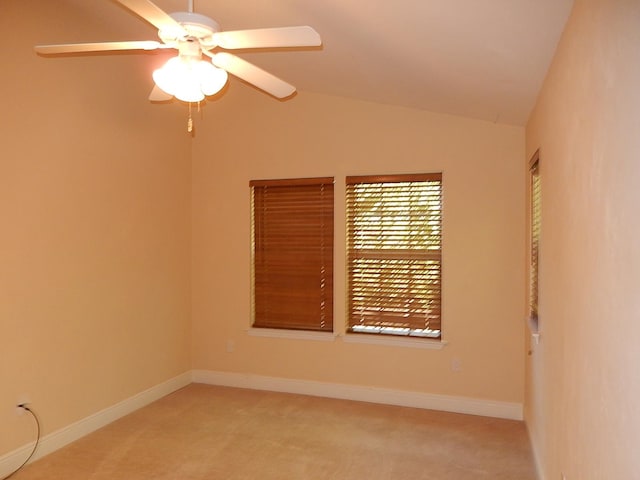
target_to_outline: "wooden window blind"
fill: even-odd
[[[530,164],[530,250],[530,284],[529,307],[531,320],[537,325],[538,311],[538,275],[539,257],[541,222],[541,185],[539,171],[539,157],[536,152]]]
[[[252,192],[253,282],[253,327],[325,331],[333,331],[333,282],[334,198],[333,177],[323,178],[280,180],[257,180],[249,182]]]
[[[373,333],[441,338],[441,262],[442,240],[442,173],[418,175],[370,176],[346,177],[348,281],[348,332]]]

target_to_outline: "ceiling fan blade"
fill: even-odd
[[[149,96],[149,100],[153,102],[159,102],[171,100],[174,96],[165,92],[156,85],[155,84]]]
[[[46,54],[80,53],[87,52],[112,51],[123,50],[154,50],[160,48],[167,48],[167,46],[156,41],[124,41],[122,42],[112,42],[90,43],[48,45],[39,45],[34,47],[37,53]]]
[[[211,55],[212,63],[216,66],[246,81],[277,98],[285,98],[291,95],[296,91],[295,87],[252,64],[234,55],[225,52],[222,52]]]
[[[294,47],[317,46],[321,45],[322,41],[319,35],[312,27],[306,26],[272,28],[218,32],[214,34],[214,40],[217,45],[225,49],[271,48],[284,47]]]
[[[149,0],[116,0],[121,4],[141,17],[153,25],[160,30],[174,33],[176,38],[186,36],[187,34],[186,30],[175,20],[167,13]]]

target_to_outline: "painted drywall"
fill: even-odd
[[[640,459],[636,453],[640,440],[640,347],[640,297],[637,290],[640,283],[640,223],[638,217],[640,170],[640,89],[640,4],[635,1],[613,0],[577,0],[526,132],[528,155],[540,148],[542,192],[542,220],[540,278],[540,345],[535,345],[526,370],[526,418],[543,480],[574,480],[640,478]]]
[[[14,405],[25,393],[41,420],[44,436],[190,369],[190,297],[189,290],[190,234],[190,138],[184,134],[184,119],[174,107],[147,103],[150,69],[157,58],[132,55],[71,56],[64,58],[42,58],[33,52],[34,43],[116,38],[117,32],[99,22],[101,8],[121,8],[109,2],[92,2],[93,15],[87,15],[86,2],[66,2],[3,0],[0,4],[0,30],[11,40],[0,44],[3,65],[0,84],[0,456],[32,441],[36,431],[29,415],[16,416]]]
[[[235,80],[219,100],[208,103],[197,117],[195,143],[185,134],[186,112],[181,105],[151,105],[146,102],[152,69],[163,55],[104,55],[45,58],[33,54],[33,44],[119,38],[117,26],[100,23],[101,9],[120,8],[111,2],[89,4],[80,0],[60,2],[6,0],[0,3],[0,28],[12,41],[0,47],[6,67],[0,80],[3,110],[0,119],[0,210],[3,233],[0,239],[0,425],[0,455],[30,442],[34,433],[29,417],[15,415],[14,403],[27,397],[41,417],[45,436],[192,368],[460,396],[520,403],[523,397],[522,300],[524,296],[523,129],[411,110],[304,93],[281,103]],[[344,329],[344,209],[341,199],[345,174],[443,171],[445,184],[444,335],[449,345],[440,351],[369,345],[249,337],[249,179],[330,175],[336,176],[336,329]],[[452,359],[461,361],[461,372],[451,372]],[[123,22],[139,22],[124,15]]]
[[[197,123],[193,149],[193,365],[195,369],[365,386],[521,403],[523,399],[524,352],[523,348],[524,248],[525,228],[523,175],[524,129],[329,96],[302,93],[283,103],[234,81],[222,98],[207,105]],[[344,333],[345,311],[344,184],[345,175],[423,172],[444,172],[443,335],[448,344],[442,351],[344,342],[342,338],[329,342],[248,336],[250,322],[250,179],[335,176],[335,330]],[[452,359],[460,359],[462,372],[451,372]]]

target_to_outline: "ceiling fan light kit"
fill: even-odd
[[[163,67],[154,71],[152,76],[155,83],[160,89],[182,101],[189,102],[200,102],[207,96],[213,95],[219,92],[227,82],[228,76],[226,71],[215,66],[209,61],[202,60],[201,44],[190,38],[178,41],[179,56],[169,59]]]
[[[199,59],[178,56],[172,58],[162,67],[153,72],[153,79],[157,86],[168,94],[174,96],[179,100],[186,102],[200,102],[207,96],[216,94],[224,87],[228,78],[227,72],[214,66],[209,62]]]
[[[285,98],[295,93],[295,87],[233,54],[219,50],[321,46],[321,38],[315,30],[308,26],[301,26],[232,31],[221,31],[220,25],[210,17],[192,12],[192,0],[189,1],[189,12],[166,13],[150,0],[116,0],[124,6],[158,28],[158,35],[162,43],[155,41],[129,41],[35,46],[36,53],[48,55],[75,53],[86,53],[106,51],[151,50],[173,48],[178,50],[178,56],[172,58],[162,67],[154,71],[152,76],[156,85],[149,98],[153,101],[175,98],[188,103],[201,102],[205,97],[218,93],[227,83],[229,73],[251,84],[277,98]]]

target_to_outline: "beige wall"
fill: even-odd
[[[192,150],[180,107],[148,105],[149,73],[158,58],[130,55],[45,59],[32,54],[33,43],[118,37],[99,21],[102,3],[92,1],[90,17],[83,1],[3,0],[0,4],[0,29],[8,41],[1,44],[0,112],[0,408],[0,455],[27,443],[32,436],[12,407],[22,394],[28,394],[43,419],[45,435],[191,368],[258,374],[521,402],[523,385],[524,211],[523,129],[305,93],[282,104],[235,82],[223,98],[206,106]],[[640,471],[633,446],[640,444],[639,301],[640,267],[638,214],[640,70],[640,4],[630,0],[578,0],[527,131],[527,157],[541,148],[543,208],[540,305],[542,338],[526,365],[526,414],[543,479],[574,479],[637,478]],[[249,335],[249,179],[330,175],[337,177],[336,324],[344,324],[343,178],[349,174],[417,172],[443,170],[445,186],[444,335],[450,345],[439,351],[343,343],[257,338]],[[461,359],[463,372],[450,372],[452,358]],[[236,351],[226,352],[229,339]]]
[[[448,116],[308,94],[281,103],[235,81],[220,101],[210,102],[196,119],[197,134],[193,144],[185,132],[185,107],[178,105],[149,105],[145,99],[151,86],[150,73],[160,56],[108,55],[43,58],[32,53],[33,44],[118,38],[117,27],[99,22],[101,8],[120,8],[108,2],[3,0],[0,4],[0,30],[13,41],[0,44],[0,54],[7,67],[0,78],[0,216],[3,225],[0,240],[0,456],[32,440],[32,432],[12,407],[26,393],[43,420],[44,434],[48,434],[192,368],[267,375],[522,403],[523,390],[524,206],[524,129]],[[343,179],[346,174],[421,172],[443,170],[445,190],[444,291],[444,336],[449,346],[439,351],[397,347],[248,337],[249,320],[249,179],[330,175],[336,176],[336,324],[344,329],[344,240]],[[462,362],[462,372],[453,373],[449,367],[454,357]],[[234,341],[235,352],[226,352],[227,340]]]
[[[152,106],[145,100],[151,85],[148,77],[153,59],[130,55],[44,59],[34,54],[32,47],[36,42],[69,40],[60,25],[72,24],[86,40],[87,31],[95,27],[97,38],[116,38],[103,24],[92,25],[83,8],[69,7],[69,2],[2,0],[0,7],[0,30],[8,41],[0,43],[0,57],[3,63],[0,89],[0,456],[31,441],[34,434],[30,418],[16,416],[14,406],[22,394],[28,394],[47,434],[190,369],[190,307],[189,284],[190,230],[190,138],[184,134],[184,118],[171,106]],[[92,2],[92,7],[99,14],[102,2]]]
[[[637,344],[640,337],[640,225],[638,209],[640,202],[640,89],[640,2],[615,0],[577,0],[533,115],[527,127],[527,154],[540,148],[542,189],[543,193],[540,286],[541,343],[536,346],[527,368],[527,401],[526,416],[543,479],[557,480],[563,471],[567,480],[640,478],[640,462],[637,451],[640,444],[640,349]]]
[[[524,353],[523,349],[524,247],[524,130],[519,128],[400,108],[303,93],[288,102],[279,102],[236,82],[221,100],[206,107],[193,147],[193,368],[472,397],[521,403],[523,399]],[[443,299],[444,337],[450,344],[441,351],[346,343],[252,337],[246,333],[250,323],[249,179],[330,176],[336,177],[335,318],[338,331],[344,331],[345,290],[344,241],[344,179],[346,175],[444,171],[444,242]],[[453,373],[450,367],[453,357],[462,361],[462,372]],[[235,351],[227,352],[227,341],[234,343]]]

